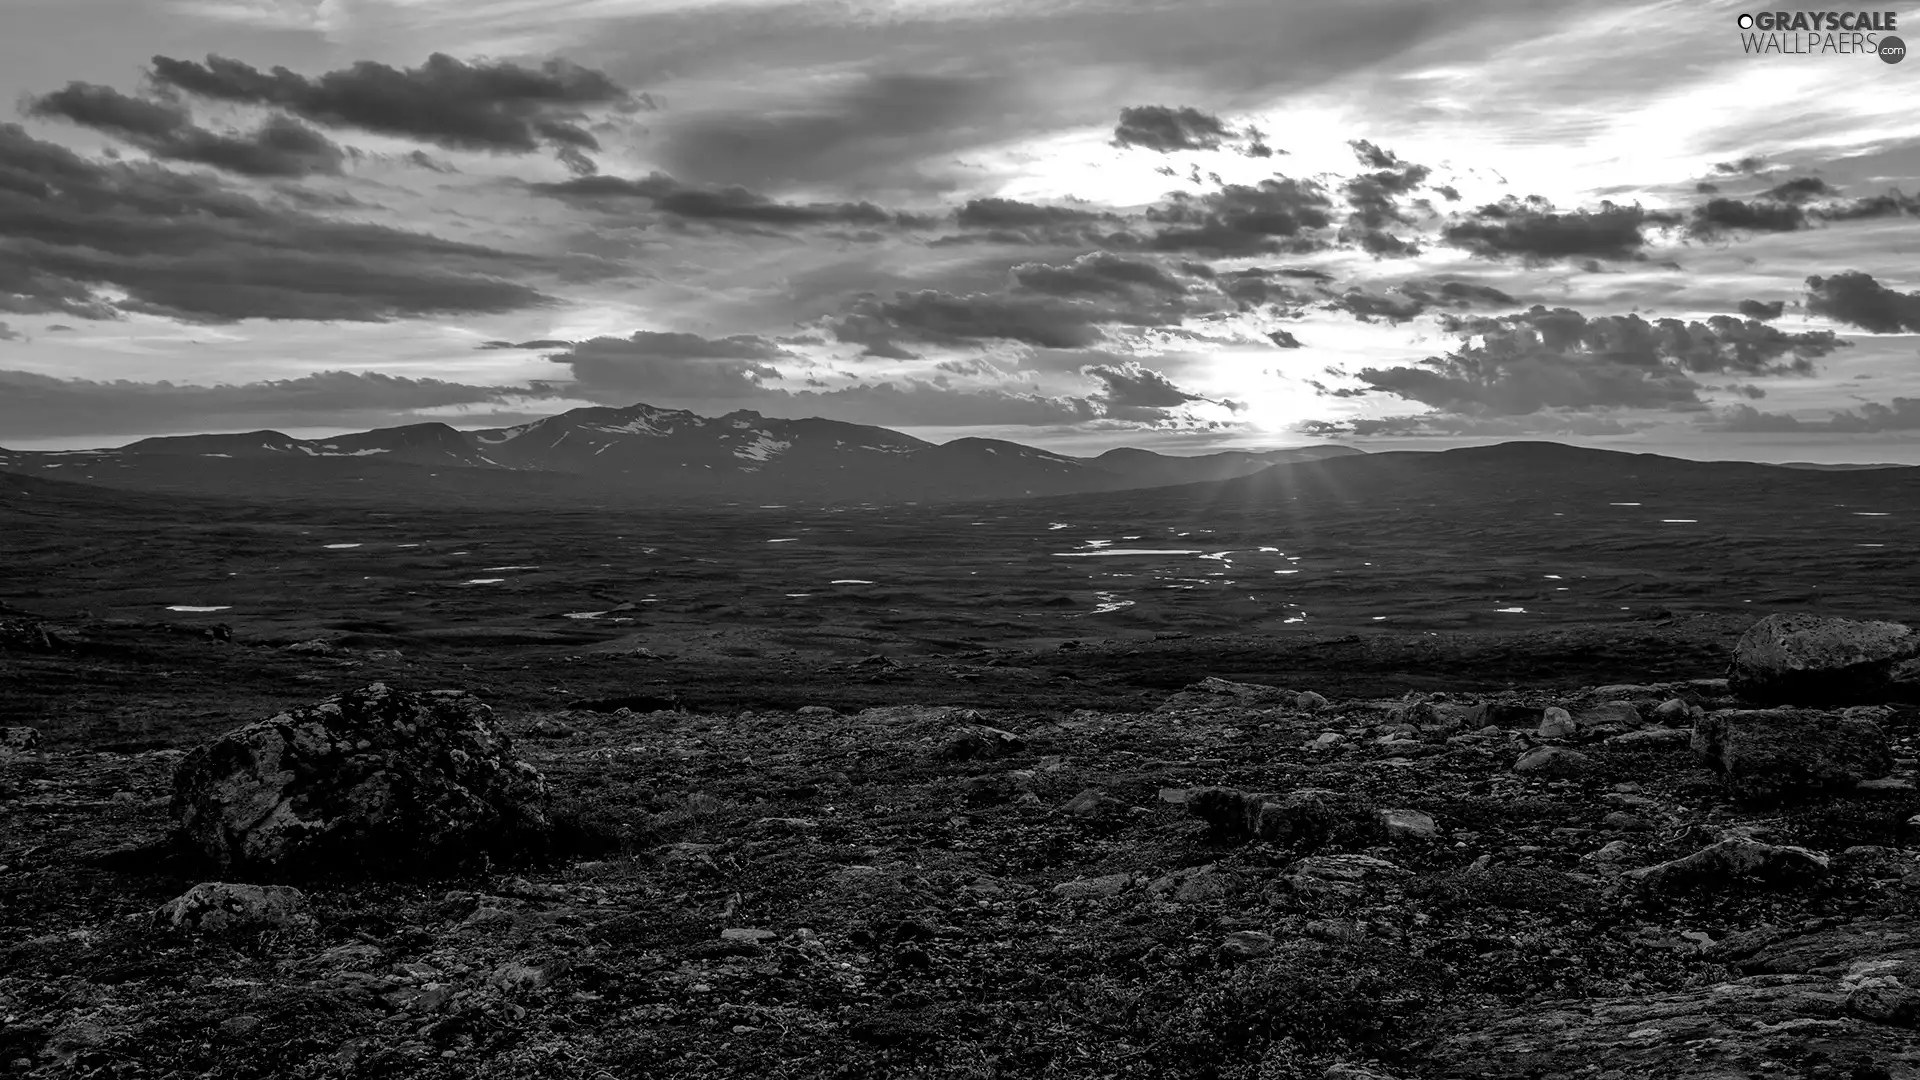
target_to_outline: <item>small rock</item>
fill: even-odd
[[[1010,732],[985,725],[970,725],[961,729],[948,739],[942,749],[943,756],[952,760],[980,760],[1001,758],[1025,749],[1025,740]]]
[[[1535,732],[1537,737],[1545,739],[1570,739],[1578,732],[1578,727],[1568,712],[1564,709],[1557,707],[1549,707],[1543,711],[1540,723]]]
[[[1089,788],[1080,792],[1059,807],[1057,811],[1063,815],[1085,823],[1096,824],[1113,822],[1124,816],[1128,808],[1126,803],[1109,795],[1102,788]]]
[[[832,717],[838,714],[830,707],[819,705],[808,705],[797,709],[796,714],[803,717]]]
[[[1652,826],[1642,818],[1622,811],[1615,811],[1608,814],[1603,820],[1603,825],[1611,830],[1638,832],[1650,830]]]
[[[216,882],[198,884],[160,908],[156,914],[172,926],[191,932],[214,934],[302,928],[315,924],[303,893],[292,887]]]
[[[1226,936],[1218,949],[1222,957],[1231,960],[1251,960],[1267,955],[1273,951],[1274,939],[1271,934],[1259,931],[1237,931]]]
[[[1583,708],[1575,719],[1578,726],[1582,728],[1616,727],[1624,729],[1640,728],[1644,721],[1637,707],[1628,701],[1610,701]]]
[[[1386,1072],[1354,1064],[1340,1063],[1328,1067],[1321,1080],[1398,1080],[1398,1078]]]
[[[1133,882],[1133,875],[1126,873],[1117,873],[1094,878],[1073,880],[1056,885],[1052,891],[1054,895],[1066,899],[1093,899],[1110,898],[1127,889]]]
[[[1343,854],[1323,856],[1309,856],[1289,865],[1280,875],[1279,883],[1293,892],[1309,896],[1334,899],[1352,899],[1363,895],[1366,884],[1378,880],[1396,880],[1410,876],[1411,872],[1386,860],[1367,855]]]
[[[1515,773],[1551,777],[1570,777],[1584,772],[1590,764],[1590,757],[1580,752],[1553,746],[1542,746],[1529,751],[1517,760],[1512,768]]]
[[[1338,732],[1323,732],[1315,738],[1304,744],[1304,749],[1317,750],[1324,750],[1340,745],[1349,741],[1347,736]]]
[[[1439,828],[1432,817],[1422,811],[1406,809],[1384,809],[1376,812],[1376,820],[1389,840],[1429,840],[1438,836]]]
[[[1681,698],[1670,698],[1654,708],[1652,718],[1659,723],[1671,726],[1680,726],[1691,722],[1694,714],[1694,708]]]
[[[0,728],[0,753],[12,752],[17,753],[31,752],[37,749],[41,741],[40,732],[33,727],[17,726]]]
[[[1329,703],[1328,699],[1320,693],[1313,691],[1302,691],[1295,696],[1294,704],[1296,708],[1311,712],[1321,710],[1327,707]]]
[[[1684,728],[1650,727],[1609,736],[1604,741],[1606,745],[1630,749],[1645,749],[1676,748],[1688,745],[1692,737],[1691,732]]]
[[[777,939],[779,935],[773,931],[757,928],[728,928],[721,931],[720,940],[752,943],[757,944]]]

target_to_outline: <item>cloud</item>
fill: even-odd
[[[1786,301],[1779,300],[1766,302],[1749,299],[1739,301],[1737,309],[1739,314],[1747,318],[1762,321],[1768,321],[1779,318],[1783,313]]]
[[[1720,411],[1707,426],[1720,431],[1748,433],[1822,432],[1855,433],[1873,433],[1920,430],[1920,399],[1895,397],[1889,405],[1872,402],[1865,403],[1856,410],[1836,411],[1825,421],[1801,421],[1789,414],[1763,412],[1744,404],[1737,404]]]
[[[1131,297],[1140,291],[1176,296],[1185,293],[1187,287],[1155,264],[1133,260],[1108,252],[1096,252],[1081,256],[1068,265],[1058,266],[1036,263],[1026,263],[1015,266],[1011,272],[1019,288],[1038,293],[1060,297],[1103,296]]]
[[[930,243],[937,246],[988,242],[1030,246],[1053,245],[1111,246],[1137,243],[1129,237],[1113,235],[1125,221],[1119,214],[1073,207],[1030,203],[1012,199],[993,197],[970,199],[955,215],[959,228],[976,231],[937,238]]]
[[[1412,298],[1401,299],[1371,294],[1356,289],[1323,305],[1326,309],[1347,311],[1359,321],[1369,323],[1381,318],[1395,324],[1414,319],[1425,310],[1426,304]]]
[[[958,185],[952,157],[963,150],[996,140],[998,132],[1045,123],[1026,94],[1028,81],[1013,71],[980,71],[954,75],[911,72],[864,72],[821,93],[808,94],[786,89],[779,97],[756,102],[751,108],[689,109],[663,114],[662,131],[651,149],[664,171],[703,182],[777,190],[799,185],[831,185],[846,192],[898,188],[946,191]]]
[[[906,227],[931,225],[931,219],[887,211],[869,202],[795,204],[779,202],[741,187],[705,188],[685,185],[658,171],[638,180],[609,176],[580,177],[569,181],[530,184],[531,191],[575,202],[593,202],[610,208],[622,200],[645,199],[658,212],[687,220],[771,227],[797,227],[831,225],[897,226]]]
[[[1759,232],[1788,232],[1804,228],[1807,222],[1807,212],[1797,204],[1784,202],[1748,201],[1730,198],[1716,198],[1695,209],[1689,231],[1696,235],[1708,237],[1718,236],[1730,231]]]
[[[1836,196],[1840,193],[1825,181],[1816,177],[1801,177],[1788,180],[1764,192],[1762,197],[1770,200],[1790,202],[1804,202],[1815,198]]]
[[[639,331],[624,338],[600,337],[572,344],[546,358],[571,369],[577,392],[593,399],[631,402],[638,394],[706,400],[753,397],[766,389],[763,381],[782,377],[773,362],[800,358],[766,339],[745,335],[714,339],[688,333]]]
[[[1206,271],[1220,291],[1235,301],[1241,311],[1249,311],[1261,305],[1274,304],[1294,305],[1310,299],[1317,293],[1284,282],[1306,280],[1318,283],[1332,279],[1322,272],[1270,267],[1252,267],[1225,272]]]
[[[1325,437],[1348,435],[1359,437],[1462,437],[1599,436],[1631,434],[1644,429],[1651,424],[1571,410],[1545,410],[1521,416],[1486,416],[1440,413],[1338,421],[1310,420],[1297,425],[1296,430],[1312,436]]]
[[[3,321],[0,321],[0,341],[16,341],[25,340],[23,336],[13,329],[10,325]]]
[[[547,296],[510,278],[552,269],[548,260],[371,224],[334,220],[262,201],[203,175],[183,175],[150,163],[92,162],[59,145],[31,138],[19,125],[0,124],[0,311],[114,320],[131,311],[213,323],[253,318],[371,321],[440,313],[504,313],[550,304]]]
[[[30,116],[65,120],[108,133],[161,159],[202,164],[250,177],[298,178],[316,174],[338,175],[347,152],[318,132],[284,115],[274,114],[253,132],[221,134],[192,123],[191,114],[179,103],[130,97],[106,86],[76,81],[62,89],[28,100],[26,110]]]
[[[1646,240],[1642,230],[1649,226],[1678,224],[1679,215],[1602,202],[1598,210],[1555,211],[1547,201],[1534,196],[1523,200],[1509,196],[1498,203],[1482,206],[1466,219],[1443,229],[1444,242],[1488,258],[1518,257],[1529,262],[1579,258],[1630,260],[1642,258]]]
[[[527,397],[545,396],[542,388],[482,386],[381,374],[328,371],[291,379],[208,386],[166,382],[98,381],[59,378],[27,372],[0,370],[0,429],[21,437],[115,434],[136,435],[219,429],[247,429],[267,427],[372,426],[440,418],[424,411],[463,406],[515,409]]]
[[[1302,343],[1291,333],[1283,329],[1271,331],[1266,335],[1277,347],[1288,349],[1297,349],[1302,347]]]
[[[1102,344],[1106,338],[1103,327],[1114,324],[1140,327],[1177,325],[1186,309],[1175,301],[1114,297],[1104,303],[1046,295],[1014,295],[983,293],[959,295],[933,290],[896,293],[891,301],[869,296],[856,301],[847,314],[829,319],[826,324],[839,341],[867,345],[867,355],[900,358],[914,358],[898,344],[903,340],[949,345],[996,340],[1016,341],[1042,348],[1077,349]]]
[[[1120,365],[1092,365],[1083,369],[1084,373],[1099,380],[1105,387],[1102,397],[1113,407],[1124,409],[1166,409],[1205,399],[1200,395],[1183,391],[1162,373],[1143,367],[1136,361]]]
[[[1167,252],[1190,252],[1226,258],[1312,251],[1326,245],[1302,234],[1329,226],[1332,201],[1318,182],[1276,176],[1253,185],[1225,184],[1219,190],[1200,195],[1177,191],[1170,194],[1165,203],[1148,208],[1144,217],[1159,228],[1144,242],[1148,249]]]
[[[599,142],[585,125],[589,106],[633,110],[648,104],[598,71],[555,59],[531,69],[507,61],[468,63],[436,52],[421,67],[400,69],[367,60],[310,78],[278,66],[266,73],[237,60],[212,55],[203,63],[160,56],[153,57],[151,75],[156,84],[206,99],[279,108],[319,124],[411,138],[453,149],[522,154],[547,146],[578,151],[599,150]]]
[[[1877,282],[1871,275],[1856,270],[1824,277],[1810,276],[1806,282],[1808,290],[1807,307],[1809,314],[1822,316],[1875,333],[1920,333],[1920,293],[1900,293]]]
[[[1764,158],[1756,155],[1751,155],[1732,161],[1716,163],[1713,167],[1714,173],[1722,175],[1758,175],[1766,170],[1767,164]]]
[[[1111,144],[1118,147],[1140,147],[1164,154],[1180,151],[1218,149],[1226,139],[1233,137],[1233,131],[1216,116],[1190,107],[1173,108],[1155,105],[1122,108]]]
[[[1525,312],[1500,316],[1442,316],[1443,328],[1467,337],[1469,342],[1447,355],[1428,358],[1411,367],[1365,368],[1355,376],[1372,388],[1449,412],[1471,415],[1523,415],[1543,410],[1630,407],[1690,411],[1704,408],[1695,374],[1812,374],[1813,360],[1848,344],[1827,331],[1788,334],[1761,322],[1717,315],[1703,323],[1666,319],[1650,322],[1637,315],[1587,317],[1571,309],[1536,306]]]

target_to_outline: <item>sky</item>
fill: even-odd
[[[1335,442],[1382,450],[1539,438],[1703,459],[1920,462],[1920,63],[1885,63],[1867,32],[1741,31],[1745,3],[1493,0],[8,0],[0,15],[0,272],[0,446],[107,447],[150,435],[272,428],[303,437],[429,421],[492,428],[591,404],[827,417],[944,439],[976,434],[1081,454],[1127,444],[1174,453]],[[1876,17],[1919,38],[1920,10]]]

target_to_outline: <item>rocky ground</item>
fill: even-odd
[[[1115,709],[955,707],[967,688],[876,707],[676,710],[496,707],[513,753],[544,773],[562,831],[539,861],[487,863],[441,879],[200,887],[223,879],[166,845],[183,747],[107,754],[14,735],[0,755],[0,1074],[29,1076],[866,1077],[1546,1078],[1920,1078],[1920,799],[1914,788],[1920,709],[1881,705],[1808,712],[1803,769],[1771,743],[1743,757],[1694,729],[1737,703],[1718,679],[1544,690],[1485,685],[1381,698],[1209,679],[1198,655],[1186,687]],[[291,683],[277,708],[312,704],[318,696]]]

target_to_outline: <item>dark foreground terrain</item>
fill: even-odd
[[[1348,490],[1300,488],[1258,504],[1144,499],[893,510],[737,508],[676,516],[391,510],[342,513],[165,499],[13,477],[0,494],[0,724],[38,728],[38,747],[0,754],[0,1075],[132,1077],[1305,1077],[1920,1078],[1920,801],[1912,787],[1920,712],[1902,702],[1873,713],[1896,754],[1892,778],[1788,801],[1742,802],[1687,747],[1689,718],[1729,703],[1722,677],[1734,640],[1774,609],[1901,619],[1920,595],[1896,531],[1912,502],[1851,489],[1795,516],[1745,488],[1693,512],[1566,483],[1556,504],[1497,483],[1369,510]],[[211,874],[165,849],[173,771],[187,748],[238,725],[373,683],[473,691],[552,785],[573,831],[547,859],[437,881],[302,884],[312,916],[237,935],[178,930],[153,912]],[[1325,826],[1250,837],[1210,826],[1187,801],[1209,785],[1266,793],[1330,790]],[[1826,861],[1686,882],[1631,874],[1729,839],[1808,848]],[[1059,557],[1104,546],[1196,551],[1190,555]],[[1541,745],[1586,755],[1540,768],[1515,766]],[[1542,728],[1545,707],[1568,708],[1571,728]]]

